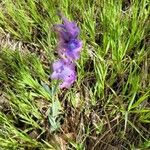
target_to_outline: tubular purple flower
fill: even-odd
[[[61,15],[63,22],[63,24],[59,24],[54,26],[54,28],[56,32],[58,35],[58,44],[57,49],[58,53],[61,58],[66,58],[72,60],[72,61],[75,60],[79,59],[80,55],[80,52],[82,48],[82,43],[78,38],[77,40],[80,31],[75,22],[68,21],[66,18]]]
[[[82,48],[82,42],[80,40],[76,39],[72,40],[71,40],[67,43],[59,42],[57,49],[59,56],[62,58],[71,60],[71,61],[79,59],[81,50]]]
[[[76,36],[78,36],[80,31],[75,22],[71,22],[69,21],[64,17],[62,17],[63,22],[66,29],[71,39],[74,39],[78,37]]]
[[[70,40],[74,39],[78,37],[80,31],[75,22],[71,22],[69,21],[64,17],[62,17],[63,23],[63,24],[54,25],[54,30],[57,32],[59,40],[64,42],[68,42]]]
[[[75,65],[70,61],[66,61],[62,59],[59,60],[53,63],[52,67],[53,71],[52,76],[51,74],[51,79],[57,79],[62,81],[62,83],[58,86],[62,89],[63,88],[68,88],[73,84],[76,79]]]

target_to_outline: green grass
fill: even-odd
[[[44,0],[40,1],[30,0],[3,0],[0,4],[0,149],[5,150],[13,149],[26,150],[48,150],[52,149],[61,150],[69,149],[84,150],[107,150],[114,149],[118,150],[139,149],[143,150],[150,149],[150,51],[150,25],[149,27],[150,4],[148,0],[117,0],[78,0],[73,2],[70,0]],[[57,43],[56,35],[53,30],[53,25],[62,22],[57,15],[59,9],[66,17],[76,22],[81,30],[80,38],[83,42],[83,47],[80,60],[77,63],[77,68],[78,78],[74,85],[68,90],[61,90],[57,88],[58,82],[49,80],[51,72],[51,65],[57,57],[55,48]]]

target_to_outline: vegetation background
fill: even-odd
[[[150,149],[150,23],[150,4],[149,0],[45,0],[4,0],[0,2],[0,150],[64,150],[68,149],[83,150],[133,150],[137,149],[142,150]],[[57,58],[57,54],[55,47],[57,43],[56,36],[53,30],[53,25],[62,22],[57,15],[57,10],[61,10],[69,20],[73,20],[77,23],[81,30],[80,38],[83,42],[83,47],[81,57],[77,64],[77,68],[78,78],[75,84],[69,90],[59,90],[57,87],[57,81],[51,81],[49,77],[51,73],[51,65]]]

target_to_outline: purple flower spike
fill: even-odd
[[[76,79],[76,75],[75,68],[74,64],[70,61],[66,61],[62,59],[59,60],[55,62],[54,63],[52,67],[53,68],[53,72],[51,76],[52,79],[57,79],[62,80],[62,83],[58,86],[62,89],[65,88],[69,88],[74,82]]]
[[[76,79],[75,64],[75,60],[79,59],[81,50],[82,48],[82,43],[78,38],[78,36],[80,32],[75,22],[72,22],[68,20],[63,16],[60,14],[59,14],[63,21],[63,24],[54,25],[54,29],[57,34],[58,34],[58,43],[57,48],[58,54],[61,59],[53,63],[53,72],[51,76],[52,79],[57,79],[62,81],[62,83],[58,86],[62,89],[65,88],[69,88],[73,84]]]

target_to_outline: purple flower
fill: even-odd
[[[51,76],[51,79],[57,79],[62,80],[62,83],[58,86],[62,89],[63,88],[68,88],[73,84],[76,79],[75,65],[70,61],[66,61],[66,60],[61,59],[53,63],[52,68],[53,68],[53,72]]]
[[[82,48],[82,42],[80,40],[76,39],[73,39],[71,40],[67,43],[59,42],[57,48],[58,53],[61,58],[68,59],[72,61],[75,60],[79,59],[81,50]]]
[[[75,22],[68,21],[67,19],[60,14],[61,17],[63,21],[63,24],[59,24],[54,26],[55,32],[57,33],[58,37],[58,42],[57,49],[60,60],[57,61],[53,63],[52,68],[53,68],[53,72],[51,76],[51,79],[57,79],[62,81],[62,83],[58,86],[62,89],[63,88],[69,88],[75,82],[76,78],[75,65],[74,61],[78,59],[79,59],[81,50],[82,48],[82,43],[78,38],[78,36],[80,32]]]
[[[69,21],[65,18],[66,17],[61,16],[63,21],[63,24],[55,25],[54,28],[56,32],[58,35],[58,42],[59,40],[57,48],[59,56],[64,59],[66,58],[72,60],[72,61],[75,60],[79,59],[80,55],[80,52],[82,48],[82,43],[78,38],[77,40],[80,31],[79,30],[79,29],[76,24],[76,23]]]
[[[58,35],[59,40],[65,42],[67,42],[73,39],[76,39],[78,36],[80,31],[75,22],[68,21],[65,17],[62,17],[63,23],[64,24],[59,24],[54,26],[54,28]]]

